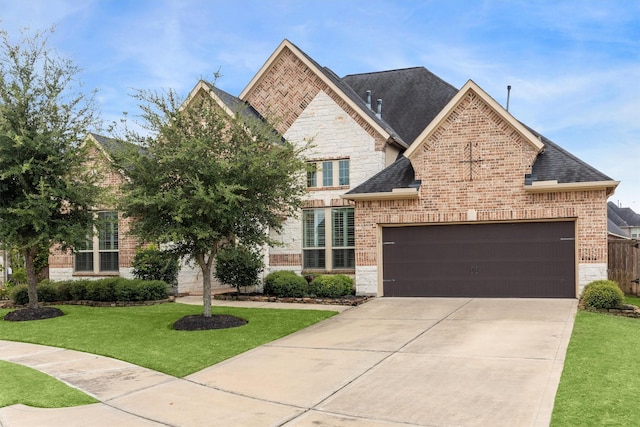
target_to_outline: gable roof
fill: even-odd
[[[415,151],[423,144],[431,133],[436,130],[454,109],[462,102],[469,92],[473,92],[475,94],[506,121],[530,144],[539,152],[544,148],[542,142],[510,114],[496,101],[474,82],[469,79],[467,82],[446,105],[418,136],[414,142],[404,154],[410,159]]]
[[[102,153],[113,165],[117,167],[119,171],[123,176],[126,175],[126,171],[130,169],[130,165],[127,161],[131,154],[133,154],[132,151],[138,154],[144,154],[146,151],[144,147],[125,141],[107,137],[94,133],[89,133],[88,138],[95,142],[96,146]]]
[[[389,171],[385,170],[346,193],[343,197],[349,199],[379,198],[381,193],[388,194],[391,199],[390,187],[395,189],[410,188],[409,184],[415,185],[415,173],[409,160],[412,154],[422,143],[426,138],[458,103],[470,89],[477,94],[513,125],[516,130],[533,146],[538,150],[538,155],[532,167],[532,173],[523,177],[525,191],[532,192],[581,190],[605,188],[608,194],[611,194],[619,182],[613,180],[609,177],[571,154],[547,138],[517,120],[507,112],[494,100],[473,82],[469,80],[465,85],[449,102],[426,127],[405,153],[406,161],[397,162],[387,168],[394,168]],[[388,183],[383,183],[384,179],[388,179]],[[397,179],[400,175],[404,179]]]
[[[355,93],[352,88],[348,85],[327,67],[323,67],[299,48],[288,40],[284,39],[278,47],[270,56],[257,73],[239,95],[239,100],[244,100],[261,78],[284,49],[288,49],[294,54],[326,84],[330,88],[337,94],[386,140],[406,148],[408,145],[395,131],[392,127],[376,116],[366,105],[362,98]]]
[[[343,77],[343,81],[351,87],[366,103],[367,99],[367,91],[371,90],[371,110],[378,109],[375,105],[377,99],[382,99],[382,119],[392,127],[408,144],[412,143],[415,139],[457,93],[457,89],[423,67],[410,68],[359,74],[354,74]]]
[[[126,154],[129,150],[134,149],[140,153],[145,151],[143,147],[127,142],[107,137],[94,133],[89,133],[89,137],[93,139],[93,141],[97,143],[98,148],[112,160],[120,155]]]
[[[208,93],[220,107],[230,115],[233,115],[237,113],[248,119],[255,119],[262,120],[262,116],[249,104],[206,81],[200,80],[191,91],[181,108],[189,104],[190,100],[194,98],[201,91]]]

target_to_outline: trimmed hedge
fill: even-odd
[[[265,279],[264,284],[264,294],[271,295],[278,297],[304,297],[308,292],[309,287],[305,278],[296,274],[295,272],[287,270],[270,272]]]
[[[167,285],[165,281],[117,278],[106,278],[95,280],[85,280],[54,282],[45,280],[38,284],[37,289],[39,302],[75,301],[80,300],[90,300],[102,302],[154,301],[166,299],[168,295]],[[14,287],[9,296],[15,305],[28,305],[28,293],[26,284]]]
[[[591,282],[585,286],[582,296],[582,301],[585,307],[590,307],[598,309],[607,309],[619,307],[624,303],[624,294],[617,283],[618,282],[607,280],[600,280]]]
[[[333,298],[351,295],[353,292],[353,279],[345,275],[340,274],[336,275],[320,275],[313,278],[309,285],[310,294],[314,295],[319,298]]]

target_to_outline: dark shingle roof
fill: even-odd
[[[612,234],[618,236],[624,237],[628,237],[628,233],[620,228],[611,218],[607,218],[607,230],[609,234]]]
[[[377,109],[377,99],[382,99],[382,119],[390,125],[408,144],[412,144],[417,137],[457,93],[458,89],[441,79],[423,67],[410,68],[360,74],[346,75],[343,79],[362,99],[366,105],[367,90],[371,90],[372,106],[373,111]]]
[[[640,227],[640,214],[638,214],[630,208],[625,208],[617,206],[614,202],[608,202],[608,215],[618,226],[623,227]]]
[[[415,173],[410,161],[405,156],[400,156],[395,162],[384,169],[358,186],[350,190],[347,194],[364,194],[371,193],[390,192],[395,188],[402,188],[419,187],[420,182],[415,180]]]
[[[131,150],[135,150],[139,153],[144,153],[145,151],[143,147],[128,142],[107,137],[93,133],[89,134],[94,138],[96,142],[100,144],[108,155],[113,159],[116,159],[127,155]]]
[[[545,147],[543,153],[539,154],[532,167],[532,173],[525,177],[525,184],[529,185],[533,182],[555,180],[559,183],[595,182],[602,181],[611,181],[611,178],[571,154],[547,138],[523,124],[530,131],[541,140]]]
[[[535,136],[539,136],[545,145],[544,152],[540,154],[534,163],[531,174],[525,175],[525,185],[530,185],[535,181],[556,180],[560,183],[610,181],[611,178],[572,155],[547,138],[528,128]],[[415,184],[414,177],[414,170],[409,160],[402,155],[397,161],[346,194],[374,193],[387,192],[394,188],[406,188]],[[640,226],[640,216],[631,211],[637,220]]]
[[[218,98],[234,113],[240,113],[244,117],[250,119],[255,119],[262,120],[262,116],[249,104],[207,82],[203,82],[208,86],[211,91],[215,93]]]

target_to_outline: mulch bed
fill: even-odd
[[[247,324],[246,320],[231,315],[214,314],[210,317],[205,317],[202,315],[194,315],[186,316],[174,322],[173,327],[174,330],[184,330],[189,331],[200,330],[223,329],[237,327]]]
[[[25,308],[17,310],[10,312],[4,316],[4,320],[11,321],[23,321],[40,320],[58,317],[65,315],[60,309],[53,307],[40,307],[36,309],[30,308]]]

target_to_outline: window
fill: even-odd
[[[324,187],[347,186],[351,185],[349,176],[350,170],[350,163],[349,159],[343,159],[339,160],[327,160],[319,162],[310,162],[307,172],[307,187]]]
[[[339,163],[339,185],[341,186],[350,184],[349,177],[349,161],[348,159],[346,160],[340,160]]]
[[[324,209],[303,210],[303,250],[304,268],[317,269],[325,269],[325,214]]]
[[[118,218],[117,212],[110,211],[98,213],[97,233],[91,233],[86,242],[81,247],[76,248],[75,261],[75,271],[90,273],[115,272],[119,272],[119,251]]]
[[[332,221],[333,225],[332,236],[332,252],[333,268],[340,269],[351,269],[355,268],[355,253],[354,212],[353,208],[332,209]]]
[[[333,186],[333,162],[329,161],[324,161],[322,165],[323,186],[328,187]]]
[[[326,271],[355,268],[355,244],[354,221],[354,208],[323,208],[319,209],[308,209],[303,211],[303,269],[317,269]],[[328,229],[326,217],[331,217]]]

